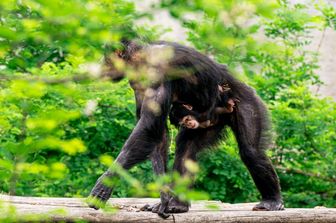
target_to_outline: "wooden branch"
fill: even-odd
[[[28,74],[26,75],[16,75],[0,74],[0,80],[4,80],[8,81],[13,80],[21,80],[33,82],[42,82],[48,84],[62,84],[70,82],[79,82],[91,80],[96,79],[100,78],[96,76],[96,78],[91,75],[87,74],[75,74],[71,76],[63,77],[52,76],[50,77],[42,77]]]
[[[336,178],[333,178],[321,175],[322,174],[310,173],[299,169],[287,168],[283,166],[276,166],[276,169],[283,171],[287,173],[291,173],[303,175],[309,177],[317,178],[323,180],[331,182],[336,182]]]
[[[139,211],[139,208],[147,204],[152,204],[157,203],[160,199],[142,198],[114,198],[109,200],[109,204],[118,210],[114,212],[105,212],[101,210],[95,210],[90,208],[84,203],[84,199],[72,198],[51,198],[29,197],[23,197],[0,195],[0,200],[5,201],[0,208],[0,223],[2,218],[6,218],[6,210],[11,205],[16,208],[16,217],[12,220],[18,222],[46,222],[50,221],[55,222],[73,222],[77,220],[83,220],[89,222],[200,222],[204,223],[209,222],[219,222],[230,223],[234,222],[247,223],[293,223],[306,222],[327,223],[336,222],[336,208],[315,208],[311,209],[297,208],[290,208],[283,211],[272,212],[252,211],[251,210],[255,203],[235,204],[222,203],[217,201],[202,201],[192,202],[191,210],[187,213],[178,214],[174,214],[165,220],[161,219],[157,214]],[[208,206],[217,206],[217,209],[209,209]]]

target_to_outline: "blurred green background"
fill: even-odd
[[[284,0],[275,1],[245,0],[232,1],[210,0],[157,0],[147,11],[137,10],[133,2],[124,0],[70,0],[66,1],[46,0],[27,0],[23,1],[5,0],[0,2],[0,193],[30,196],[86,197],[97,179],[106,169],[109,157],[116,157],[135,124],[135,109],[133,93],[126,80],[119,83],[112,83],[97,78],[98,64],[107,46],[117,46],[121,37],[138,38],[145,42],[160,39],[168,30],[159,25],[141,24],[137,21],[152,18],[155,10],[164,10],[185,28],[188,41],[175,41],[190,45],[211,56],[220,63],[225,63],[236,77],[254,87],[266,103],[273,121],[274,143],[268,152],[280,177],[284,199],[287,207],[306,207],[321,206],[336,207],[336,104],[333,99],[317,95],[314,90],[322,84],[317,73],[319,50],[311,51],[307,47],[316,36],[310,34],[315,30],[336,29],[336,8],[324,1],[314,1],[310,4],[293,4]],[[195,185],[197,189],[208,193],[210,199],[232,202],[244,202],[257,201],[259,197],[250,176],[240,160],[234,138],[230,132],[228,139],[211,152],[199,155],[200,168]],[[145,184],[155,180],[150,163],[146,162],[131,169],[130,174]],[[121,180],[112,195],[116,197],[127,197],[137,195],[126,180]],[[171,167],[174,154],[174,143],[172,143],[169,163]],[[177,130],[171,126],[171,139],[176,135]]]

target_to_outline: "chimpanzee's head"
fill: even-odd
[[[130,79],[145,84],[153,84],[161,82],[166,74],[170,71],[169,63],[173,59],[174,55],[172,47],[164,44],[146,44],[135,41],[128,41],[124,40],[119,48],[113,50],[109,53],[105,53],[102,76],[109,77],[111,80],[116,81],[120,80],[126,76]],[[178,71],[176,68],[171,73],[177,77]]]
[[[110,78],[113,81],[118,81],[122,79],[126,76],[126,65],[128,65],[132,63],[133,57],[134,54],[141,49],[140,45],[134,42],[126,40],[122,40],[120,46],[112,50],[107,50],[107,52],[105,52],[102,70],[102,76]]]

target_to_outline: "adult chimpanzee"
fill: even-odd
[[[208,147],[215,145],[221,138],[223,129],[228,126],[232,129],[238,143],[241,159],[247,167],[261,195],[262,201],[255,206],[252,210],[267,210],[271,211],[283,209],[283,203],[280,191],[279,181],[270,161],[265,154],[268,141],[268,123],[266,108],[253,89],[237,80],[229,74],[225,66],[217,63],[194,49],[170,42],[156,42],[148,44],[139,44],[132,41],[123,41],[124,48],[112,54],[113,58],[106,56],[103,75],[109,76],[113,80],[119,80],[125,76],[125,72],[117,69],[122,66],[116,61],[118,57],[128,65],[126,69],[141,72],[148,72],[146,79],[150,80],[144,83],[140,74],[137,79],[132,75],[130,83],[135,92],[138,122],[115,161],[125,169],[129,169],[136,164],[149,158],[151,159],[155,173],[162,174],[166,172],[167,164],[168,135],[167,118],[175,115],[170,112],[174,103],[181,103],[191,105],[194,111],[200,113],[208,113],[210,118],[216,107],[225,107],[218,98],[219,91],[218,86],[229,86],[231,93],[231,97],[240,101],[232,112],[220,114],[215,124],[207,128],[190,129],[186,128],[180,128],[176,141],[175,159],[173,169],[183,175],[188,172],[183,162],[188,159],[195,160],[198,153]],[[147,209],[163,216],[167,213],[187,212],[189,208],[188,203],[182,202],[176,198],[161,192],[161,203]],[[102,182],[114,176],[108,169],[98,180],[91,192],[91,196],[105,202],[109,199],[113,189]],[[92,207],[97,208],[92,203]]]

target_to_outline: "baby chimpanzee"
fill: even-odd
[[[176,120],[171,120],[172,123],[176,125],[182,126],[186,128],[192,129],[203,128],[207,128],[213,125],[217,122],[218,114],[232,113],[236,104],[240,100],[233,98],[230,89],[226,83],[222,85],[218,85],[219,95],[219,100],[217,104],[220,105],[215,108],[213,115],[206,113],[199,113],[193,110],[192,105],[182,103],[178,102],[173,103],[173,107],[170,113],[174,113],[174,117],[176,117]],[[225,105],[225,107],[222,106]]]

